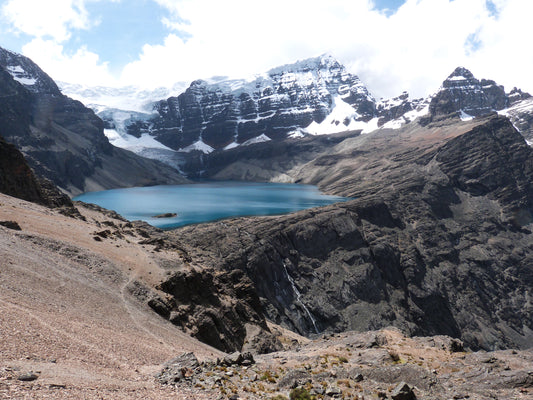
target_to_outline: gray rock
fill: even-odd
[[[38,379],[39,375],[33,372],[26,372],[28,373],[24,373],[17,376],[17,380],[22,381],[33,381]]]
[[[305,370],[297,369],[291,369],[284,375],[279,379],[278,384],[278,388],[287,388],[291,389],[295,388],[299,386],[303,386],[307,383],[312,381],[311,377],[312,377],[311,373]]]
[[[0,226],[3,226],[9,229],[20,231],[22,230],[19,224],[15,221],[0,221]]]
[[[339,387],[335,385],[330,385],[332,386],[328,386],[325,392],[326,395],[328,396],[335,397],[339,397],[342,395],[342,391]]]
[[[394,400],[416,400],[416,397],[411,387],[404,382],[401,382],[395,387],[391,393],[391,398]]]
[[[154,376],[161,384],[174,384],[184,380],[190,379],[194,375],[202,371],[200,364],[192,351],[188,353],[184,353],[177,357],[165,363],[162,370]]]

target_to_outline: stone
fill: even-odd
[[[19,224],[15,221],[0,221],[0,226],[3,226],[9,229],[20,231],[22,230]]]
[[[17,380],[22,381],[33,381],[38,379],[39,375],[33,372],[26,372],[28,373],[24,373],[17,376]]]
[[[339,397],[342,395],[342,391],[339,387],[335,385],[330,385],[332,386],[328,386],[325,392],[326,395],[328,396],[335,397]]]
[[[278,388],[287,388],[291,389],[295,388],[299,386],[303,386],[307,383],[312,381],[311,377],[311,373],[305,370],[299,369],[291,369],[284,375],[279,379],[278,384]]]
[[[352,378],[355,382],[362,382],[360,381],[364,380],[364,378],[362,374],[358,373]]]
[[[184,353],[173,359],[166,362],[160,372],[155,375],[156,380],[163,384],[174,384],[184,380],[188,380],[191,378],[197,373],[201,372],[201,366],[193,352]]]
[[[391,393],[391,398],[394,400],[416,400],[416,397],[412,389],[407,383],[403,382],[401,382],[395,387]]]

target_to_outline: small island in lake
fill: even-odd
[[[162,218],[160,219],[167,218],[173,218],[177,216],[177,214],[175,213],[164,213],[162,214],[161,214],[153,216],[153,218]]]

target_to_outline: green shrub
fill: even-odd
[[[304,388],[296,388],[291,390],[290,395],[290,400],[313,400],[315,396],[311,396],[309,392]]]

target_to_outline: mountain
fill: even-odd
[[[109,88],[85,88],[78,85],[60,84],[63,92],[88,104],[105,122],[106,134],[112,143],[152,158],[159,158],[174,166],[183,164],[183,154],[195,150],[205,153],[272,140],[281,140],[285,138],[334,133],[356,129],[370,131],[390,122],[397,127],[416,118],[427,106],[423,99],[410,100],[406,92],[394,99],[376,102],[359,78],[347,72],[345,67],[328,54],[272,69],[251,79],[229,80],[223,77],[195,81],[181,94],[151,103],[147,99],[154,99],[161,91],[141,92],[141,101],[127,101],[128,94],[140,95],[132,88],[113,89]],[[172,90],[179,91],[183,86],[177,83]]]
[[[364,331],[393,325],[412,335],[447,335],[459,338],[471,349],[528,348],[532,343],[533,322],[528,292],[533,282],[531,235],[533,228],[533,151],[506,118],[493,115],[464,121],[455,118],[423,125],[411,123],[398,130],[385,129],[371,134],[348,137],[290,170],[296,181],[318,185],[324,192],[352,197],[351,201],[283,216],[241,219],[186,227],[169,233],[169,242],[179,240],[192,262],[216,269],[220,274],[243,273],[253,282],[267,319],[306,336],[351,330]],[[183,301],[177,297],[169,311],[180,312]],[[176,292],[170,277],[163,286],[171,294]]]
[[[230,80],[222,77],[193,81],[186,90],[181,83],[168,90],[184,91],[179,95],[155,102],[156,95],[164,93],[163,89],[141,93],[131,88],[116,89],[104,88],[84,88],[62,83],[63,90],[77,98],[103,103],[90,105],[104,121],[106,134],[112,143],[146,157],[158,159],[193,176],[203,173],[203,169],[190,172],[190,165],[204,164],[204,155],[217,150],[229,150],[263,142],[355,131],[366,133],[379,129],[397,129],[419,117],[427,121],[456,116],[466,119],[497,111],[509,116],[526,136],[531,129],[530,107],[525,104],[530,95],[515,88],[509,93],[493,81],[484,79],[479,80],[467,69],[459,67],[445,80],[439,90],[426,98],[411,99],[407,91],[394,98],[376,101],[358,77],[348,72],[342,64],[328,54],[275,68],[251,79]],[[127,93],[140,95],[140,101],[125,101]]]
[[[478,80],[470,71],[463,67],[458,67],[453,72],[443,83],[440,89],[432,98],[429,107],[429,114],[431,119],[453,115],[457,115],[464,119],[482,116],[495,112],[505,110],[531,97],[528,93],[524,93],[515,87],[509,94],[505,92],[504,87],[491,80],[482,79]]]
[[[0,135],[21,150],[30,165],[38,175],[47,178],[69,194],[77,194],[85,191],[98,190],[116,187],[183,182],[184,180],[177,171],[159,162],[142,158],[130,152],[112,146],[104,133],[104,124],[92,111],[79,102],[62,95],[54,81],[28,58],[4,49],[0,48],[0,89],[4,95],[0,100]]]

